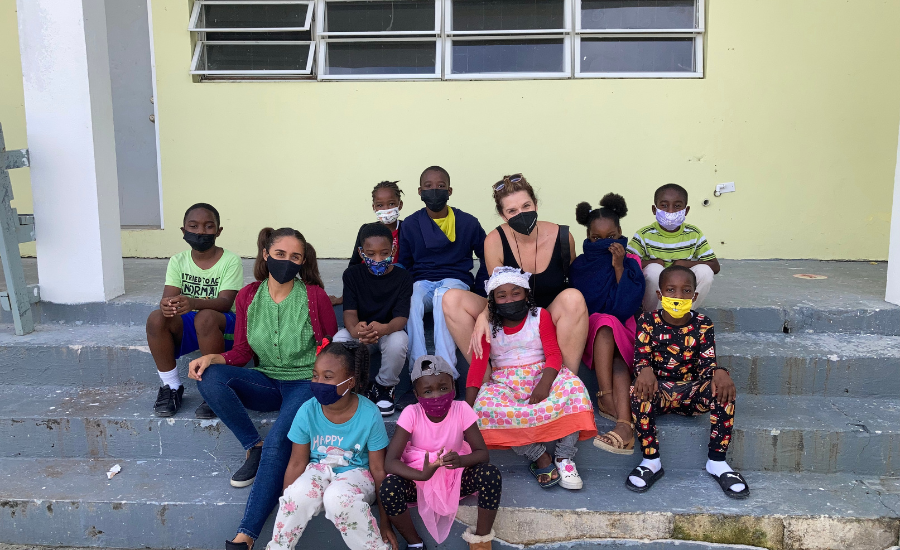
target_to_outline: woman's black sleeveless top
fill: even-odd
[[[532,275],[530,279],[531,288],[534,299],[538,307],[547,308],[560,293],[568,287],[566,272],[563,267],[563,260],[561,252],[561,240],[557,238],[548,267],[541,273]],[[508,267],[521,268],[515,257],[501,225],[497,229],[501,239],[503,250],[503,265]]]

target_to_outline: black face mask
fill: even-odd
[[[536,211],[528,211],[522,212],[510,218],[507,222],[512,230],[527,236],[535,229],[538,216]]]
[[[420,195],[422,200],[430,211],[437,213],[444,209],[449,199],[449,189],[422,189]]]
[[[195,250],[199,252],[205,252],[214,246],[217,236],[214,234],[201,234],[185,231],[183,237],[184,240]]]
[[[272,278],[278,282],[283,284],[295,278],[300,271],[302,266],[289,260],[280,260],[269,256],[266,261],[267,267]]]
[[[501,303],[495,304],[497,314],[503,318],[516,322],[519,322],[525,318],[530,311],[525,299],[513,302]]]

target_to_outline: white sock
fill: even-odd
[[[163,384],[161,385],[168,385],[172,390],[176,390],[182,386],[182,385],[178,369],[176,368],[170,371],[166,372],[157,371]]]
[[[661,468],[661,458],[652,459],[648,459],[644,458],[639,466],[641,466],[650,469],[653,473],[657,473]],[[644,487],[646,484],[644,480],[640,478],[633,476],[628,476],[631,483],[638,487]]]
[[[716,461],[709,459],[706,464],[706,470],[711,474],[718,477],[725,473],[733,472],[733,469],[728,465],[726,461]],[[730,486],[730,489],[735,492],[739,492],[745,489],[745,485],[742,483],[736,483]]]

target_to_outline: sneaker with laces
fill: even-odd
[[[259,466],[262,450],[262,446],[256,446],[247,451],[247,457],[243,465],[232,476],[230,483],[233,487],[240,488],[249,486],[254,482]]]
[[[170,417],[175,415],[180,408],[184,391],[184,385],[180,386],[177,390],[173,390],[167,385],[159,388],[154,408],[155,415],[159,417]]]
[[[376,405],[383,417],[390,416],[395,413],[394,394],[394,387],[389,387],[383,386],[376,382],[373,382],[369,391],[366,396],[371,401]]]

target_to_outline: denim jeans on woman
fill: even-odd
[[[254,369],[223,365],[211,365],[203,374],[198,386],[200,393],[212,409],[237,438],[245,450],[249,450],[262,440],[246,409],[263,412],[280,411],[264,442],[258,473],[249,494],[244,514],[238,532],[257,539],[266,520],[277,504],[282,492],[284,475],[292,450],[292,443],[286,436],[300,406],[313,396],[308,380],[290,381],[275,380]]]

